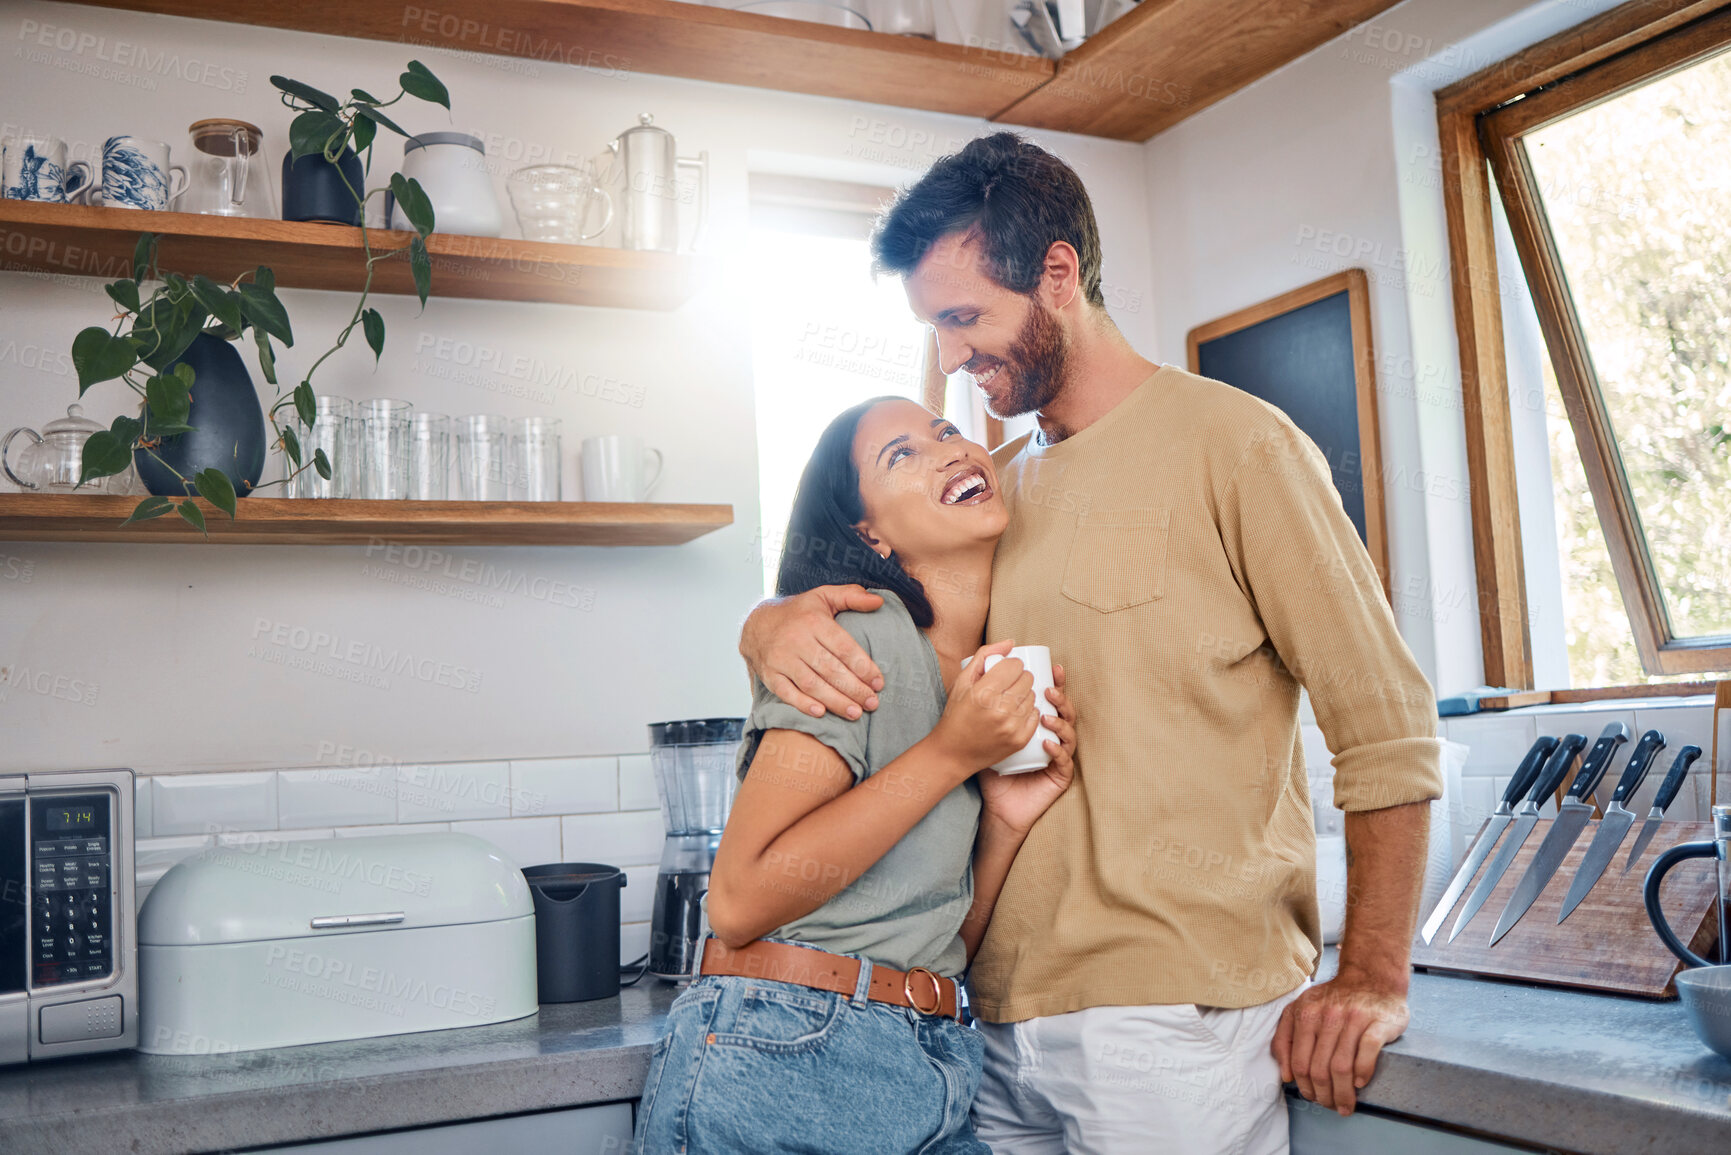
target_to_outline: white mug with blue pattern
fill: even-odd
[[[8,139],[0,149],[0,190],[6,199],[52,203],[65,203],[87,191],[93,179],[92,167],[84,162],[66,163],[67,150],[64,141],[52,136],[21,136]]]
[[[110,207],[161,211],[166,209],[186,191],[188,176],[185,167],[169,164],[170,147],[167,143],[128,136],[108,138],[103,147],[101,190],[92,188],[84,199]]]

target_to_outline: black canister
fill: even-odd
[[[621,889],[628,883],[623,872],[614,866],[592,863],[558,863],[523,868],[536,912],[538,1001],[543,1004],[594,1000],[618,995],[620,987],[620,923]]]

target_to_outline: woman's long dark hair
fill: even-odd
[[[930,628],[936,616],[921,583],[908,574],[894,553],[885,559],[870,548],[854,527],[865,518],[859,475],[852,454],[857,428],[865,413],[879,403],[908,400],[904,397],[882,396],[861,403],[837,415],[820,437],[795,492],[775,587],[778,596],[794,595],[822,585],[852,584],[895,591],[920,629]]]

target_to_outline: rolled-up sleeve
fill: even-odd
[[[1313,442],[1283,415],[1270,408],[1267,421],[1248,431],[1248,443],[1221,498],[1221,532],[1241,585],[1252,600],[1279,660],[1307,690],[1334,764],[1334,804],[1344,811],[1364,811],[1440,798],[1444,779],[1434,691],[1399,633],[1376,570],[1335,489],[1326,461]]]

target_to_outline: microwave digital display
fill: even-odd
[[[44,813],[46,833],[75,833],[93,829],[97,826],[97,813],[94,805],[86,804],[49,806]]]

